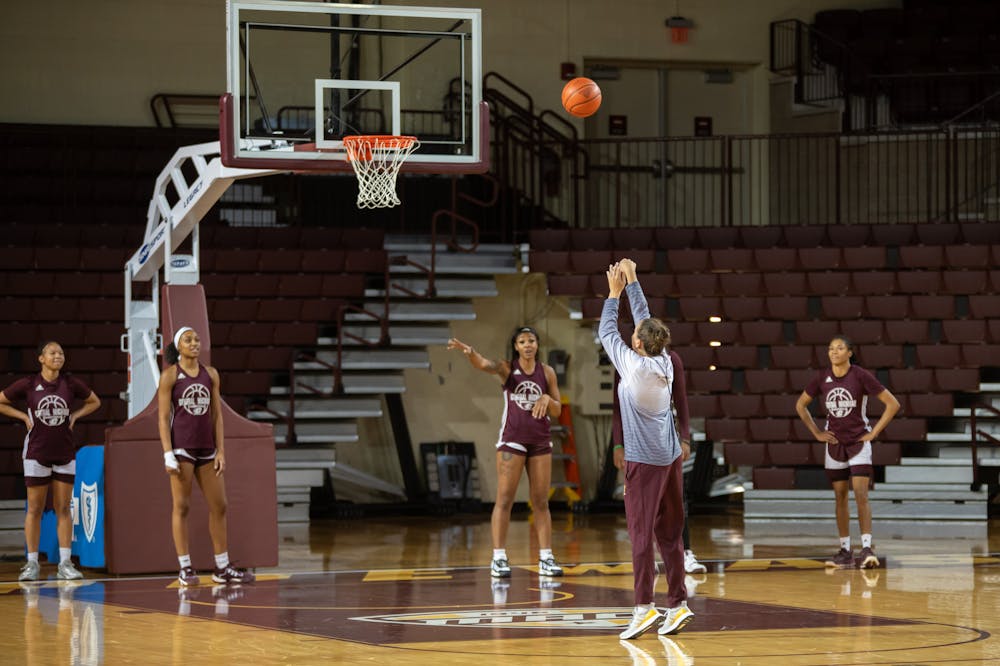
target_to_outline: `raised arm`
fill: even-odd
[[[624,257],[619,263],[626,282],[626,286],[625,291],[628,296],[634,324],[637,324],[650,317],[649,309],[647,300],[638,282],[635,262]],[[636,286],[630,288],[634,283]]]
[[[609,295],[604,304],[598,331],[602,345],[616,370],[623,376],[627,375],[630,364],[631,356],[635,354],[623,340],[619,332],[617,323],[618,317],[619,300],[621,293],[625,288],[625,277],[618,264],[611,265],[606,273],[609,287]]]
[[[455,338],[450,338],[447,344],[447,349],[450,350],[458,349],[464,353],[473,367],[489,374],[494,374],[499,376],[501,381],[505,382],[510,373],[510,366],[508,362],[504,361],[495,361],[487,358],[475,351],[473,347]]]

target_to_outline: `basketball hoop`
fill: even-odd
[[[347,159],[352,165],[357,176],[359,185],[357,206],[362,209],[372,209],[395,206],[401,204],[396,192],[396,179],[401,166],[409,156],[420,144],[416,137],[410,136],[376,135],[346,136],[342,140],[347,153]]]

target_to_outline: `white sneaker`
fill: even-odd
[[[40,574],[40,564],[36,561],[27,561],[20,571],[18,581],[37,581]]]
[[[507,578],[511,576],[511,570],[507,558],[497,558],[492,561],[491,566],[491,576],[495,578]]]
[[[556,562],[552,556],[543,560],[539,560],[538,569],[539,567],[539,575],[544,576],[558,577],[563,575],[563,569]]]
[[[684,562],[685,572],[690,574],[697,573],[707,573],[707,567],[699,562],[692,550],[684,550]]]
[[[639,637],[644,633],[655,626],[660,619],[661,615],[654,606],[645,607],[641,606],[635,606],[633,610],[633,615],[629,625],[624,631],[620,633],[620,638],[625,640]]]
[[[682,605],[667,610],[664,615],[664,619],[662,624],[658,630],[658,634],[663,635],[669,635],[677,633],[694,618],[694,614],[687,606],[687,602],[682,602]]]
[[[71,561],[68,560],[64,562],[60,562],[57,568],[57,578],[64,580],[75,580],[82,579],[83,577],[82,573],[75,568]]]

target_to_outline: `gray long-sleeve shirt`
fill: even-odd
[[[625,460],[660,466],[670,465],[680,454],[680,445],[671,408],[673,368],[667,353],[653,357],[640,355],[622,340],[617,327],[619,300],[611,297],[604,304],[599,329],[601,343],[621,378],[618,389],[624,437]],[[637,324],[648,317],[648,305],[637,280],[625,287]]]

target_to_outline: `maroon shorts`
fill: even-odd
[[[211,464],[214,460],[217,452],[216,448],[204,448],[196,449],[192,448],[186,449],[179,449],[175,448],[173,451],[178,462],[192,464],[197,468],[207,464]]]

